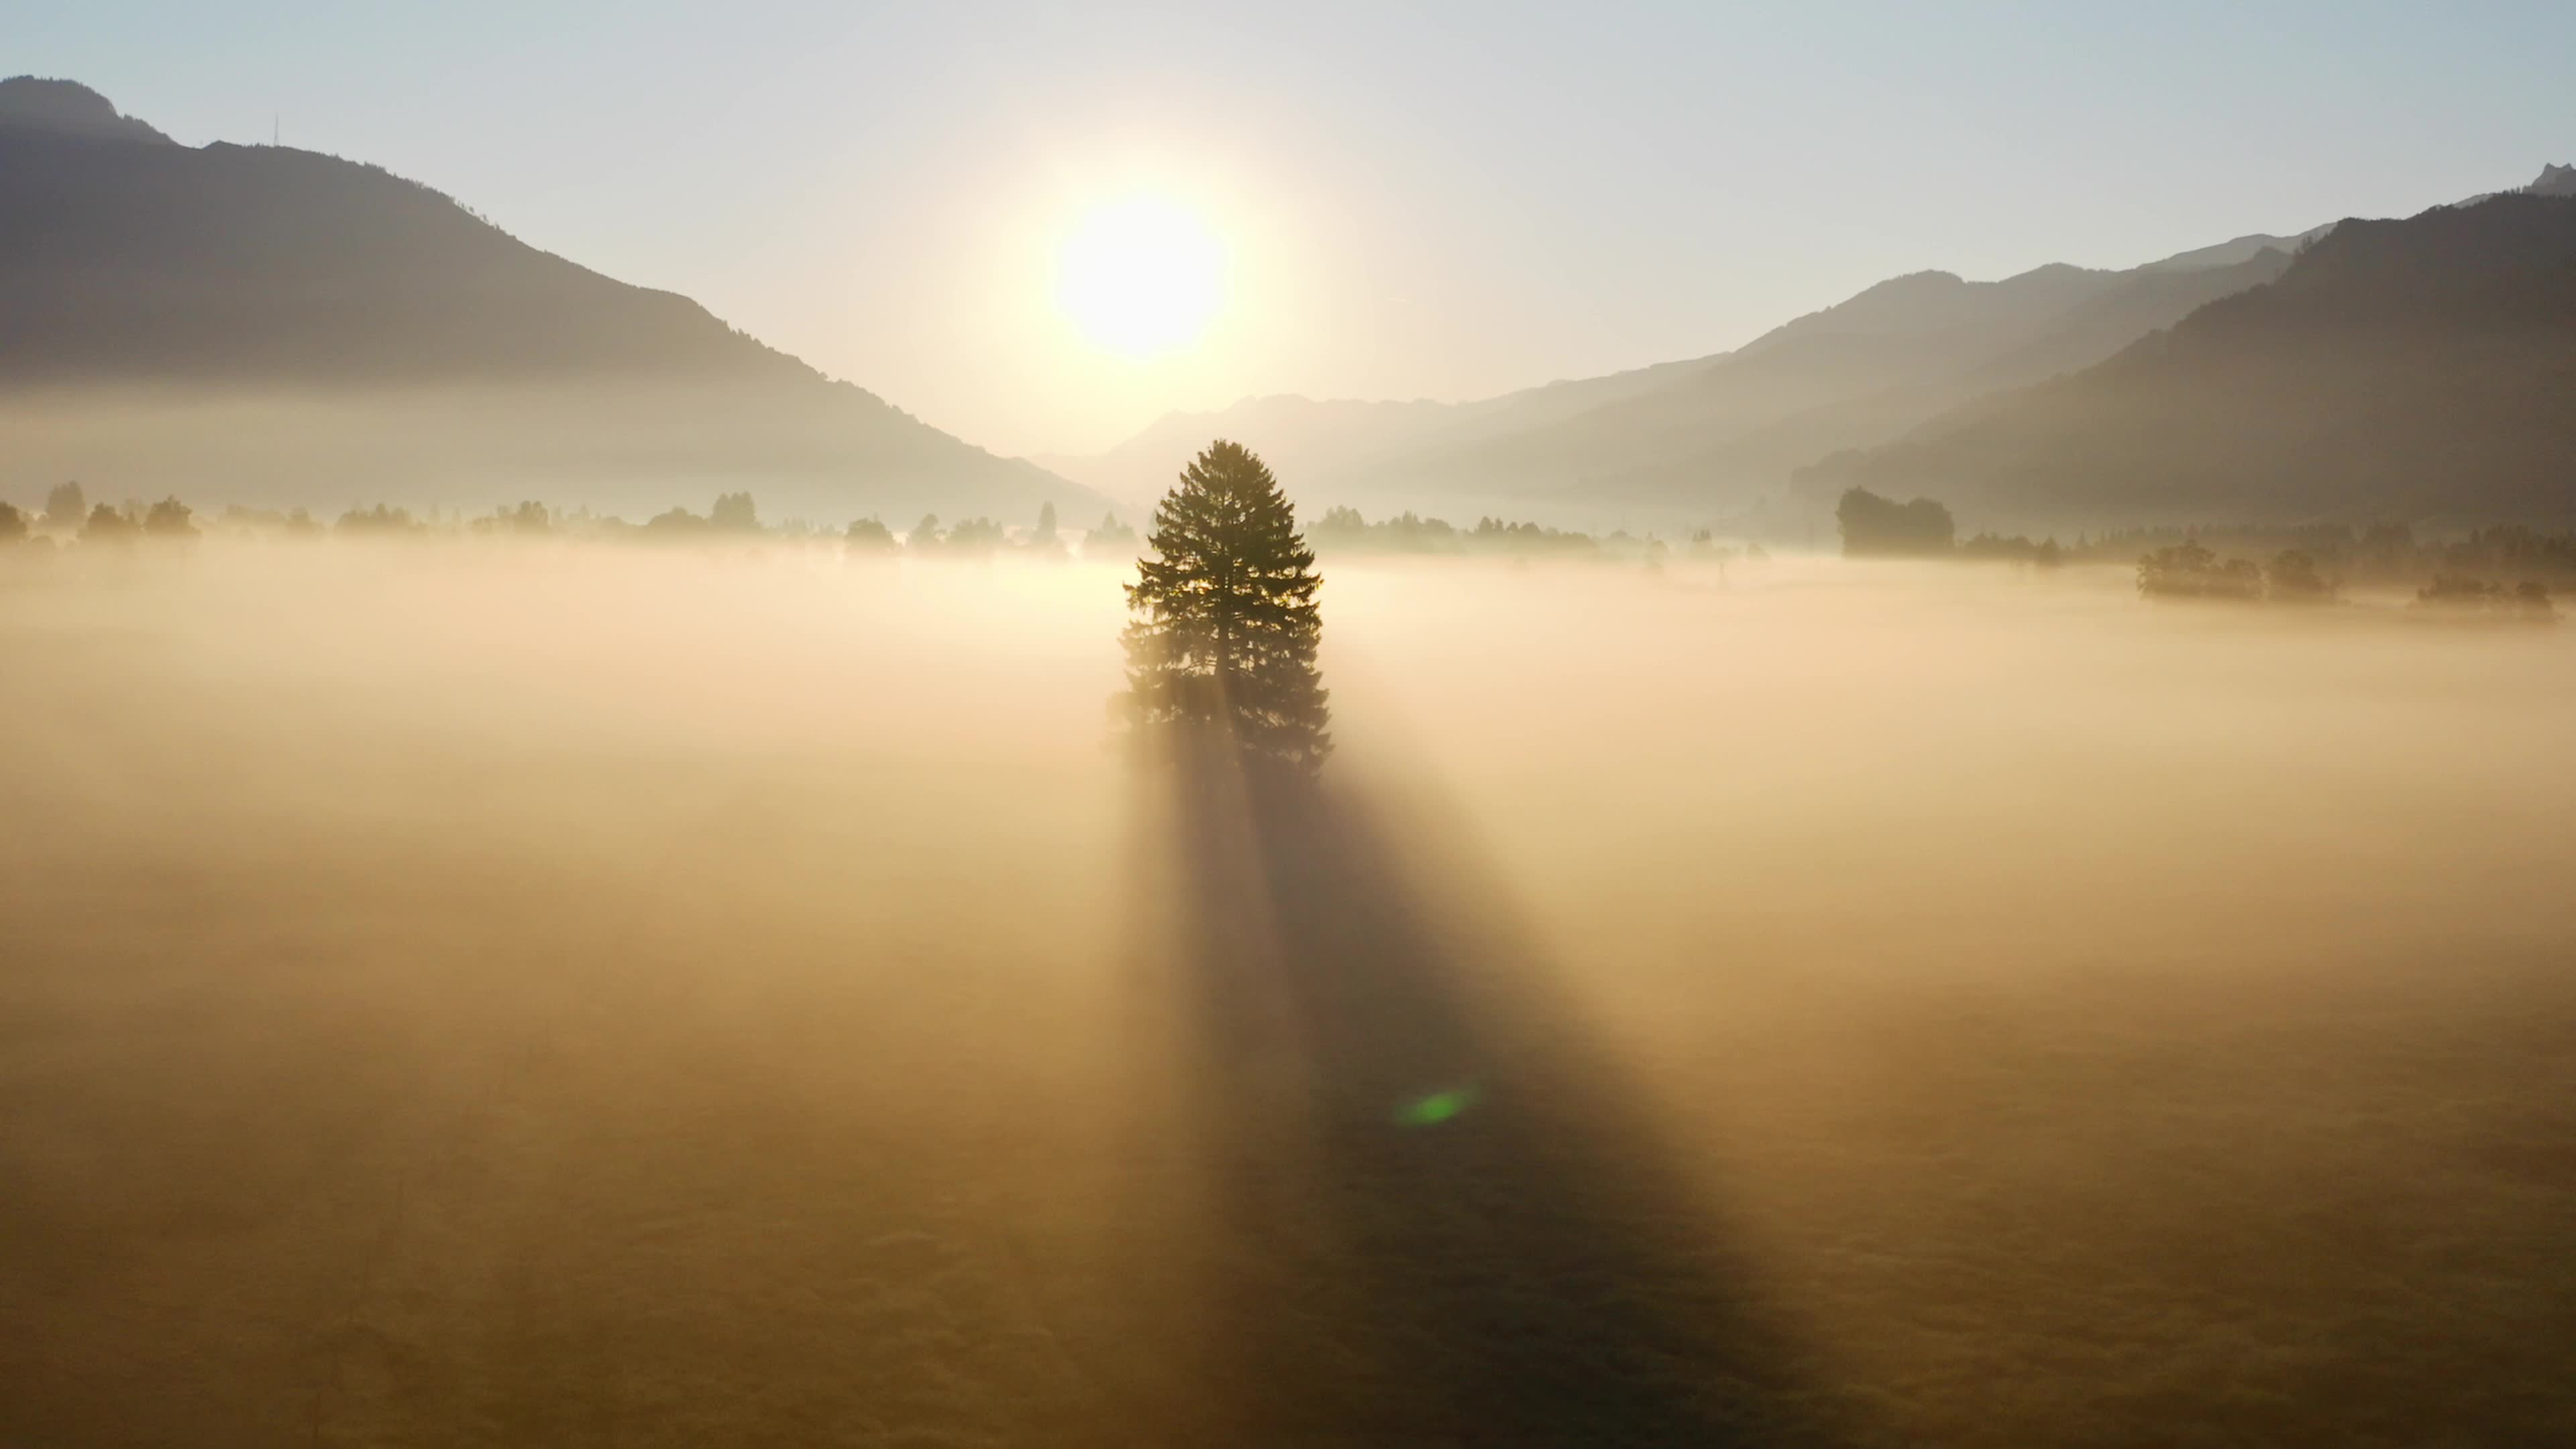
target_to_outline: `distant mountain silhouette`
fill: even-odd
[[[0,81],[0,131],[18,130],[82,138],[174,144],[167,136],[140,120],[121,115],[105,97],[77,83],[66,80],[21,76]]]
[[[1251,399],[1215,414],[1175,415],[1099,458],[1050,460],[1068,475],[1129,496],[1161,485],[1178,436],[1239,437],[1278,464],[1281,478],[1306,501],[1467,512],[1530,507],[1561,515],[1635,508],[1719,512],[1782,489],[1795,469],[1836,451],[1888,441],[1963,401],[2096,363],[2207,302],[2277,278],[2302,238],[2246,237],[2119,272],[2052,265],[1997,282],[1971,282],[1941,271],[1894,278],[1726,353],[1460,404],[1315,402],[1300,398]]]
[[[1840,449],[1884,441],[1964,400],[2096,362],[2212,299],[2268,281],[2288,263],[2285,254],[2270,250],[2230,267],[2116,273],[2053,265],[1995,283],[1970,283],[1948,273],[1919,273],[1880,284],[1835,307],[1801,318],[1652,392],[1603,404],[1571,418],[1400,461],[1415,477],[1467,492],[1510,478],[1515,496],[1595,503],[1732,505],[1780,488],[1797,467]]]
[[[2177,254],[2139,269],[2146,272],[2187,271],[2236,266],[2270,249],[2290,255],[2332,231],[2334,223],[2328,223],[2293,236],[2254,234]]]
[[[1187,462],[1213,438],[1256,438],[1255,450],[1282,480],[1299,482],[1335,473],[1383,448],[1440,428],[1459,414],[1457,405],[1425,401],[1316,400],[1293,395],[1247,398],[1218,412],[1169,412],[1105,453],[1088,456],[1041,456],[1032,460],[1061,474],[1136,503],[1160,496]]]
[[[1836,457],[1804,472],[1799,490],[1821,499],[1854,485],[1892,496],[1930,495],[1952,505],[1969,526],[2321,519],[2567,522],[2576,518],[2576,196],[2562,195],[2572,173],[2553,166],[2534,187],[2397,221],[2345,221],[2304,250],[2276,282],[2218,300],[2097,366],[2055,381],[1990,397],[1941,416],[1894,445]]]
[[[1292,490],[1311,495],[1315,487],[1367,469],[1379,459],[1436,444],[1461,447],[1483,437],[1574,416],[1599,405],[1652,390],[1709,360],[1700,358],[1581,380],[1558,382],[1474,402],[1318,400],[1292,395],[1247,398],[1219,411],[1170,413],[1107,452],[1087,457],[1052,457],[1036,460],[1066,476],[1116,494],[1140,500],[1159,496],[1171,483],[1178,464],[1213,437],[1260,439],[1253,447]]]
[[[835,521],[870,512],[1033,514],[1042,501],[1097,513],[1101,499],[1024,461],[994,458],[729,327],[686,298],[620,283],[518,241],[442,194],[374,167],[276,146],[184,148],[77,84],[22,78],[0,82],[0,405],[11,417],[8,472],[51,471],[137,492],[212,487],[230,500],[327,502],[376,496],[476,503],[530,496],[635,509],[703,500],[714,486],[751,488],[769,514]]]

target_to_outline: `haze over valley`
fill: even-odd
[[[382,500],[418,507],[489,503],[500,492],[610,510],[656,512],[748,481],[786,511],[812,518],[966,508],[1019,515],[1047,501],[1088,513],[1101,501],[1079,486],[932,430],[865,389],[829,378],[729,327],[685,298],[625,285],[524,245],[454,200],[373,167],[289,148],[176,145],[82,86],[22,78],[0,82],[0,287],[11,324],[0,338],[0,386],[18,475],[82,477],[108,493],[220,492],[226,501],[271,508]]]
[[[2298,377],[2311,395],[2295,403],[2208,381],[2301,438],[2316,424],[2278,421],[2394,394],[2373,416],[2394,429],[2437,379],[2492,399],[2479,431],[2511,460],[2442,488],[2483,493],[2449,514],[2542,521],[2566,513],[2564,433],[2550,404],[2570,362],[2561,320],[2576,171],[2553,165],[2511,199],[2482,195],[2401,223],[2242,236],[2114,272],[2053,264],[1990,283],[1929,271],[1892,278],[1726,352],[1459,403],[1251,398],[1213,413],[1174,413],[1099,456],[1000,459],[739,333],[684,298],[623,285],[523,245],[458,202],[365,165],[279,147],[183,147],[83,86],[24,78],[0,83],[0,185],[11,190],[0,275],[13,324],[0,352],[18,469],[90,478],[134,497],[197,481],[244,505],[333,503],[364,473],[382,498],[419,507],[486,503],[496,486],[572,508],[649,513],[750,485],[780,514],[837,526],[853,515],[1096,513],[1151,504],[1194,441],[1236,436],[1274,460],[1309,507],[1522,517],[1810,541],[1837,483],[1920,488],[1973,505],[1981,525],[2075,527],[2444,513],[2407,448],[2442,449],[2438,418],[2357,448],[2379,474],[2348,478],[2229,434],[2209,443],[2249,472],[2181,490],[2086,479],[2145,422],[2127,396],[2189,362],[2147,362],[2163,334],[2228,298],[2256,298],[2180,329],[2182,354],[2294,307],[2383,318],[2331,339],[2234,342],[2269,378]],[[1944,457],[2012,426],[1999,413],[2064,432],[2065,459]],[[2482,356],[2521,347],[2493,380],[2430,358],[2447,348]],[[2476,287],[2482,310],[2422,312],[2422,296]],[[2213,466],[2158,459],[2149,475]]]
[[[0,1445],[1742,1446],[2532,1445],[2576,1443],[2576,629],[2576,169],[2561,74],[2576,14],[2496,0],[2456,9],[1502,7],[248,6],[37,2],[3,47],[0,216]]]

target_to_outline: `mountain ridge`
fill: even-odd
[[[1233,437],[1271,456],[1291,489],[1310,503],[1571,514],[1658,510],[1715,517],[1783,490],[1796,467],[1843,448],[1891,439],[1976,391],[2021,384],[2096,361],[2219,294],[2268,281],[2288,260],[2279,248],[2244,253],[2239,240],[2122,270],[2049,264],[1989,282],[1929,268],[1884,279],[1831,306],[1790,319],[1734,350],[1458,403],[1318,403],[1294,396],[1247,399],[1212,413],[1168,414],[1129,441],[1090,459],[1051,459],[1067,474],[1133,497],[1147,491],[1189,434]],[[1326,439],[1316,428],[1364,416],[1372,423]],[[1281,425],[1302,406],[1298,429]]]
[[[2576,514],[2576,285],[2576,198],[2523,189],[2395,220],[2347,220],[2302,252],[2276,282],[2217,300],[2097,365],[2038,386],[1996,394],[1930,421],[1890,445],[1835,456],[1801,471],[1801,494],[1822,500],[1848,487],[1939,498],[1979,526],[2399,519],[2563,524]]]
[[[22,75],[0,79],[0,130],[12,129],[91,139],[135,141],[148,144],[177,145],[170,137],[139,119],[123,115],[105,96],[77,81]]]
[[[12,463],[149,492],[213,474],[251,503],[337,502],[349,469],[364,468],[394,495],[441,503],[475,487],[555,491],[558,501],[657,509],[743,486],[804,514],[1034,513],[1043,502],[1086,512],[1107,506],[1095,492],[934,430],[865,388],[836,380],[724,323],[686,296],[629,285],[523,242],[439,191],[374,166],[296,149],[214,143],[195,149],[104,123],[115,107],[71,82],[0,81],[0,404],[13,403]],[[144,448],[112,426],[54,415],[91,406],[151,419],[165,446]],[[268,426],[220,424],[278,409],[309,422],[310,455]]]

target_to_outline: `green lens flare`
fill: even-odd
[[[1408,1127],[1426,1127],[1439,1125],[1453,1119],[1474,1106],[1480,1098],[1480,1090],[1471,1084],[1430,1094],[1400,1107],[1394,1115],[1395,1122]]]

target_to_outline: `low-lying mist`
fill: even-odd
[[[1112,740],[1124,573],[1101,564],[849,562],[827,550],[214,540],[168,555],[68,548],[0,575],[0,1442],[1819,1443],[2539,1442],[2576,1431],[2566,1352],[2576,1324],[2576,983],[2570,969],[2576,638],[2404,624],[2389,610],[2247,611],[2142,604],[2127,573],[1739,560],[1728,569],[1326,562],[1323,666],[1339,744],[1321,797],[1293,807],[1172,777]]]

